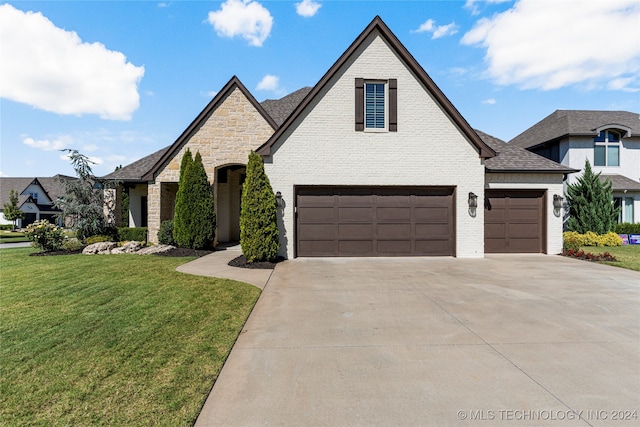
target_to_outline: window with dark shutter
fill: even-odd
[[[366,81],[362,78],[355,78],[355,131],[367,131],[382,132],[386,131],[397,132],[397,79],[390,79],[386,81]]]

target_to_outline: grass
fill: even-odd
[[[26,235],[22,232],[15,232],[3,230],[0,230],[0,243],[11,243],[26,242],[30,241],[24,236]]]
[[[131,255],[75,255],[36,257],[28,256],[32,248],[0,249],[0,418],[4,426],[31,426],[192,425],[260,292],[253,286],[235,281],[187,275],[175,271],[175,267],[192,259]]]
[[[640,245],[623,245],[625,246],[609,247],[582,247],[580,248],[586,252],[590,252],[594,254],[608,252],[617,258],[618,262],[603,262],[601,263],[632,270],[640,271]]]

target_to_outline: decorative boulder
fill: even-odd
[[[126,254],[136,253],[141,249],[142,245],[140,242],[136,241],[130,241],[126,243],[123,246],[115,248],[111,250],[111,254],[117,254],[128,253]]]
[[[83,249],[83,254],[110,254],[112,249],[113,249],[117,246],[117,242],[100,242],[89,245]]]

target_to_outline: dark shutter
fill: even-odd
[[[397,132],[397,79],[389,79],[389,92],[389,98],[388,102],[389,110],[389,132]]]
[[[355,81],[355,131],[364,131],[364,78],[356,78]]]

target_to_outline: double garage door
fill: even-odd
[[[454,189],[437,187],[368,187],[297,187],[296,192],[297,256],[455,256]]]
[[[485,196],[485,253],[539,253],[544,252],[544,194],[544,190],[522,191],[487,190]]]

